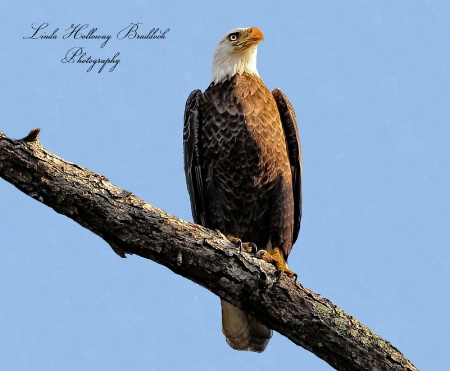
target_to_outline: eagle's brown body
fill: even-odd
[[[219,84],[210,86],[204,93],[201,108],[203,119],[202,139],[199,144],[203,153],[203,167],[207,170],[204,175],[206,210],[206,227],[214,229],[218,229],[224,234],[238,237],[245,241],[254,242],[260,248],[266,248],[270,237],[273,245],[282,247],[286,255],[291,251],[294,223],[294,208],[291,170],[286,149],[286,142],[275,100],[260,78],[246,75],[236,75],[229,80]]]
[[[255,242],[258,248],[271,252],[276,248],[280,249],[285,261],[299,232],[301,215],[301,154],[295,114],[288,100],[280,90],[269,91],[259,76],[247,73],[240,73],[211,84],[204,93],[198,90],[192,92],[186,103],[184,133],[185,168],[194,221],[211,229],[217,229],[226,235],[231,235],[247,242]],[[222,300],[223,330],[228,342],[233,348],[241,350],[263,351],[271,336],[271,330],[251,316]]]

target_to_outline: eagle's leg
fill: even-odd
[[[285,273],[289,277],[297,279],[297,274],[289,269],[285,260],[283,254],[277,246],[270,252],[263,250],[259,250],[256,256],[261,259],[274,265],[277,269],[277,273]]]
[[[227,239],[237,247],[238,247],[241,253],[243,248],[247,253],[256,253],[257,249],[257,247],[255,243],[251,242],[242,242],[242,240],[236,237],[231,235],[226,235]]]

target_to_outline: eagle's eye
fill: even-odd
[[[237,33],[233,33],[229,35],[229,40],[232,41],[236,41],[238,37],[238,34]]]

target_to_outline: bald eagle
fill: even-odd
[[[183,133],[185,170],[194,221],[211,229],[218,229],[234,242],[241,241],[250,251],[256,243],[257,256],[275,264],[278,270],[292,277],[294,273],[287,267],[286,260],[299,233],[302,207],[301,186],[301,149],[295,113],[289,101],[280,89],[269,91],[259,76],[256,66],[257,44],[264,39],[262,32],[256,27],[233,29],[221,39],[214,52],[212,67],[212,82],[203,94],[200,90],[193,91],[187,99],[184,117],[184,129]],[[272,330],[252,316],[222,299],[222,329],[228,343],[233,349],[263,352],[272,335]]]

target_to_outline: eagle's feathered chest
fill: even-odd
[[[300,149],[294,112],[284,95],[278,88],[270,93],[260,78],[243,74],[237,75],[224,83],[213,84],[202,94],[199,90],[193,91],[186,102],[184,133],[185,170],[195,221],[211,229],[219,229],[222,233],[239,237],[244,241],[253,241],[261,248],[267,247],[269,242],[283,249],[287,257],[299,228],[301,212],[301,182]]]
[[[235,76],[229,80],[209,87],[205,92],[202,107],[204,123],[200,145],[203,145],[204,161],[209,164],[213,172],[209,176],[214,177],[214,181],[224,185],[228,184],[239,185],[250,192],[256,187],[268,187],[285,168],[287,163],[287,153],[284,133],[276,104],[271,92],[267,89],[260,78],[243,74]]]

